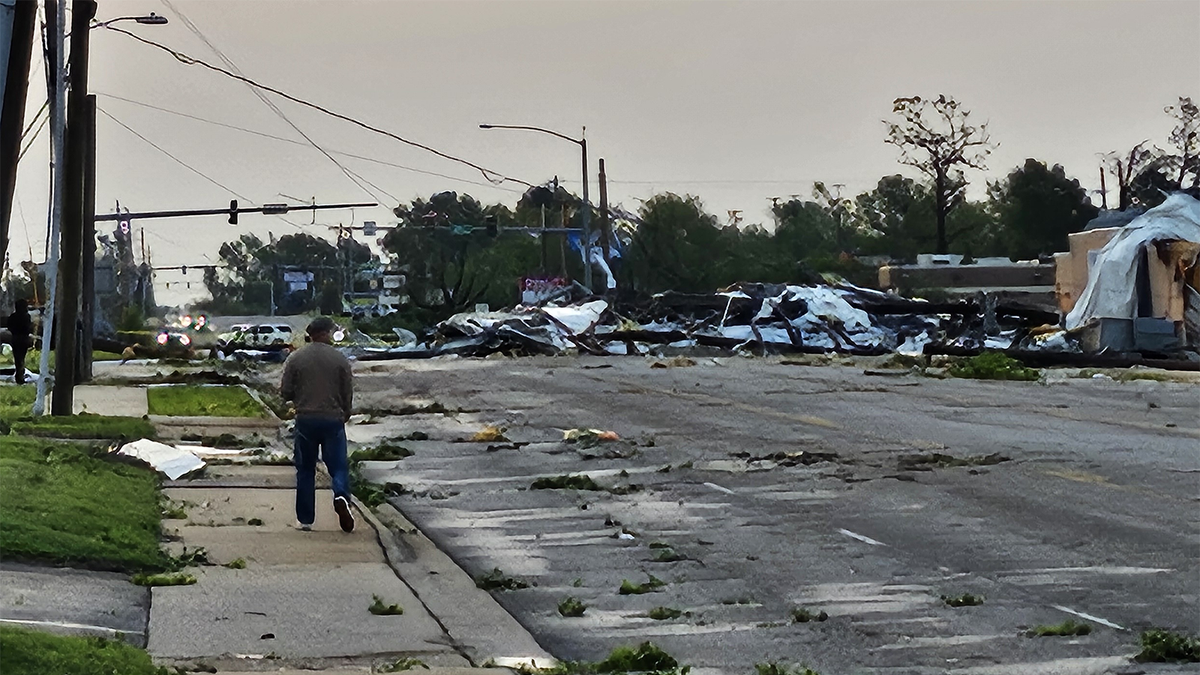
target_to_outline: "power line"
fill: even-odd
[[[300,141],[209,119],[191,114],[111,94],[94,92],[101,96],[181,117],[270,139],[297,145],[305,145]],[[417,168],[362,155],[336,150],[330,150],[331,153],[424,175],[441,178],[455,182],[491,188],[521,195],[521,190],[499,186],[489,182],[482,182]]]
[[[356,186],[364,191],[374,200],[378,200],[377,196],[364,187],[344,166],[289,118],[275,103],[270,100],[259,90],[250,85],[251,92],[280,118],[298,133],[314,148],[320,152],[342,171]],[[245,77],[240,68],[206,37],[194,23],[168,0],[162,0],[163,4],[180,18],[186,27],[195,35],[232,71],[239,76]]]
[[[350,123],[372,132],[392,138],[400,142],[426,151],[448,160],[468,166],[480,172],[488,181],[494,183],[513,182],[535,188],[534,184],[494,171],[470,161],[446,153],[424,144],[404,138],[394,133],[382,129],[271,87],[182,53],[176,50],[123,29],[110,25],[105,28],[128,36],[138,41],[166,52],[185,65],[197,65],[275,94],[293,102],[316,110],[330,116]]]

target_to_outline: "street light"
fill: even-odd
[[[547,134],[580,145],[582,156],[583,200],[584,204],[582,219],[582,248],[584,255],[584,284],[591,292],[592,286],[590,224],[590,213],[591,209],[588,189],[588,163],[586,138],[582,136],[578,139],[547,129],[533,126],[521,125],[504,125],[480,124],[479,129],[507,129],[533,131]],[[582,131],[586,132],[586,126]]]
[[[168,18],[151,12],[147,15],[139,16],[129,16],[119,17],[102,22],[90,24],[91,29],[105,27],[114,23],[131,20],[144,25],[164,25],[168,23]]]

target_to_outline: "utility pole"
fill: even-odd
[[[608,202],[607,187],[605,165],[605,159],[599,158],[599,191],[601,227],[600,233],[603,256],[606,265],[611,265],[610,252],[610,240],[611,236],[610,223],[610,219],[608,211]]]
[[[582,247],[584,262],[584,286],[593,293],[591,253],[591,232],[590,228],[591,210],[589,198],[589,171],[586,136],[586,127],[583,127],[580,142],[582,153],[582,173],[583,185],[582,190],[583,200],[582,229]]]
[[[51,100],[52,132],[53,180],[46,272],[47,298],[42,311],[42,335],[37,390],[32,412],[36,417],[44,414],[47,385],[50,378],[49,360],[51,339],[53,334],[55,304],[57,292],[60,235],[65,178],[65,173],[66,81],[64,75],[65,29],[66,15],[65,0],[46,0],[46,22],[50,24],[48,32],[52,37],[51,59],[47,66],[47,77],[54,84]]]
[[[95,324],[95,266],[96,244],[95,211],[96,127],[96,99],[94,95],[88,95],[85,121],[88,134],[85,167],[83,198],[83,215],[82,290],[81,308],[83,328],[82,337],[82,359],[79,382],[91,381],[93,372],[93,353],[92,348]]]
[[[84,222],[84,195],[88,133],[86,124],[88,64],[90,23],[96,12],[95,0],[73,0],[69,75],[70,87],[67,105],[68,113],[65,192],[63,196],[62,265],[62,290],[56,349],[56,380],[52,401],[52,415],[67,416],[73,414],[73,388],[77,378],[77,357],[81,270]]]
[[[1107,199],[1107,194],[1105,172],[1104,165],[1100,165],[1100,182],[1101,186],[1100,190],[1102,201],[1102,210],[1108,210]]]
[[[11,4],[12,15],[6,59],[7,69],[0,74],[0,90],[3,94],[0,104],[0,181],[0,264],[7,253],[9,228],[16,180],[18,161],[24,123],[24,115],[37,11],[37,2],[19,1]]]

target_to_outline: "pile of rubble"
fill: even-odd
[[[438,324],[427,342],[392,348],[368,347],[359,350],[359,359],[419,358],[447,354],[483,356],[498,352],[515,355],[554,354],[576,352],[602,355],[647,354],[663,345],[678,348],[703,347],[767,353],[842,353],[855,355],[922,354],[929,344],[964,349],[1025,347],[1069,351],[1077,349],[1061,330],[1051,328],[1059,319],[1054,313],[981,301],[938,303],[909,299],[848,285],[798,285],[742,283],[712,294],[662,293],[643,303],[617,307],[602,299],[562,306],[520,306],[506,311],[460,313]]]

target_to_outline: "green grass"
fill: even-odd
[[[243,388],[234,386],[215,386],[177,385],[150,387],[147,391],[149,413],[153,415],[176,416],[204,416],[265,418],[265,412],[260,404]]]
[[[1153,629],[1142,632],[1140,639],[1142,650],[1134,657],[1136,662],[1175,662],[1196,663],[1200,662],[1200,638],[1191,637],[1160,629]]]
[[[31,415],[31,410],[36,394],[36,389],[32,385],[8,386],[0,386],[0,420],[11,421]]]
[[[154,438],[156,434],[153,426],[148,420],[130,417],[114,417],[83,414],[68,416],[44,416],[11,422],[11,431],[15,435],[70,439],[106,439],[110,440],[127,439]]]
[[[773,661],[765,663],[758,663],[754,664],[756,675],[819,675],[817,672],[806,667],[798,667],[793,670],[786,664],[782,664]]]
[[[4,675],[46,675],[51,674],[92,675],[169,675],[171,670],[153,665],[148,653],[120,641],[90,637],[67,637],[10,627],[0,627],[0,649]]]
[[[670,620],[678,618],[684,615],[683,611],[678,609],[662,606],[651,609],[648,613],[649,618],[658,621]]]
[[[161,512],[157,475],[147,469],[102,458],[96,448],[41,439],[0,437],[0,546],[5,559],[39,560],[62,564],[121,571],[158,571],[170,567],[170,559],[160,550]]]
[[[33,349],[28,351],[25,358],[25,366],[27,371],[37,372],[40,365],[40,350]],[[120,360],[123,358],[121,354],[103,351],[93,351],[93,362],[98,361],[107,361]],[[14,361],[10,352],[5,354],[0,354],[0,367],[13,365]],[[55,355],[52,351],[49,359],[49,363],[52,369],[56,362]]]
[[[1092,628],[1089,624],[1083,623],[1078,623],[1073,620],[1067,620],[1061,624],[1053,625],[1039,625],[1034,627],[1027,632],[1028,637],[1063,636],[1084,636],[1091,633]]]
[[[381,597],[377,595],[373,595],[373,600],[368,609],[371,614],[384,616],[393,615],[404,615],[404,609],[398,604],[386,604]]]
[[[985,352],[961,361],[950,367],[949,374],[954,377],[977,379],[1000,380],[1036,381],[1040,378],[1040,372],[1036,369],[1024,367],[1019,361],[1000,352]]]
[[[579,617],[583,616],[587,608],[586,604],[574,597],[567,597],[558,603],[557,607],[559,614],[565,617]]]
[[[192,575],[184,573],[162,573],[156,574],[138,573],[132,577],[131,582],[139,586],[154,587],[160,587],[190,585],[194,585],[197,581],[196,577]]]
[[[643,673],[649,675],[687,675],[691,666],[680,666],[677,660],[669,654],[650,642],[644,642],[635,647],[624,646],[615,648],[604,660],[597,662],[572,661],[562,662],[552,668],[536,670],[525,667],[516,668],[519,673],[537,673],[541,675],[584,675],[628,673]]]

